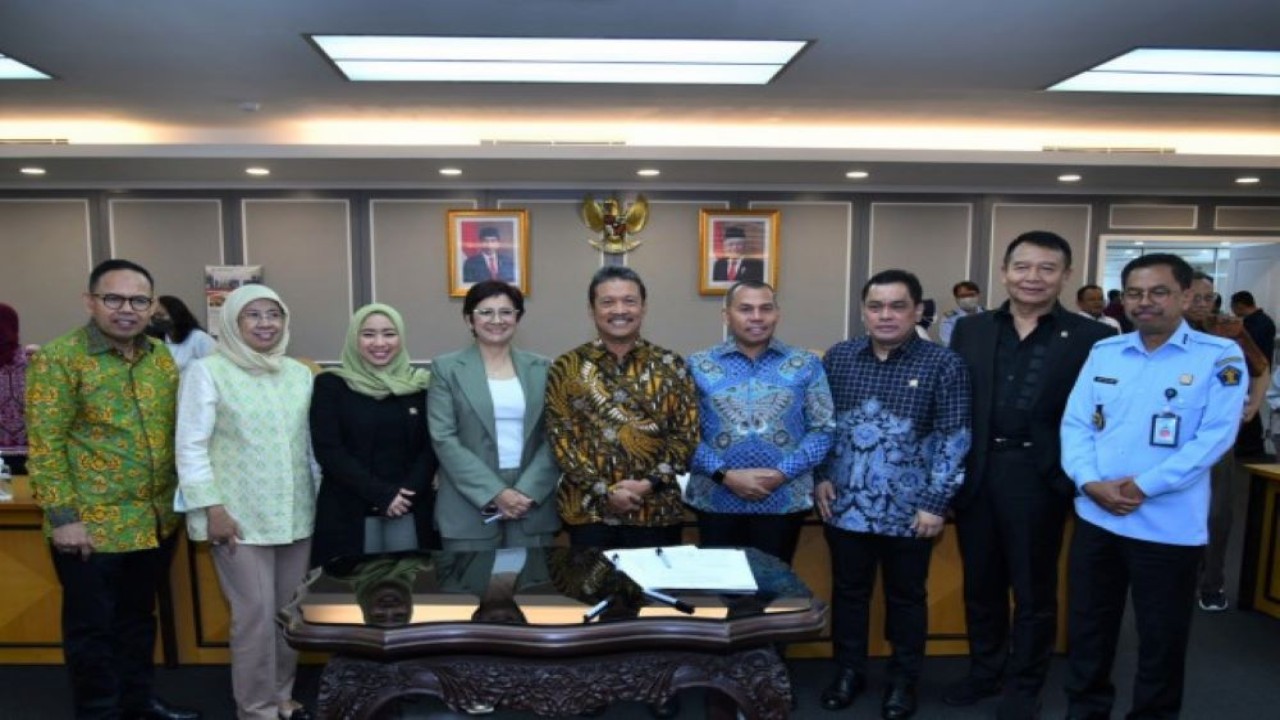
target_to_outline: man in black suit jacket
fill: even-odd
[[[463,267],[463,283],[473,283],[491,279],[511,283],[515,280],[514,260],[510,253],[500,252],[501,240],[499,230],[495,227],[487,226],[480,229],[479,236],[481,251],[465,259]]]
[[[1057,299],[1071,271],[1071,248],[1062,237],[1047,231],[1020,234],[1007,248],[1002,266],[1003,282],[1009,298],[998,310],[960,319],[950,345],[968,364],[973,391],[973,443],[967,462],[965,483],[953,502],[964,569],[964,585],[971,663],[969,675],[949,688],[943,699],[950,705],[968,705],[1005,690],[998,712],[1000,718],[1035,718],[1056,632],[1058,562],[1064,524],[1075,487],[1061,469],[1059,432],[1067,398],[1094,343],[1115,333],[1110,327],[1062,308]],[[1012,587],[1015,611],[1010,624],[1009,591]]]
[[[717,260],[713,265],[712,278],[713,282],[765,282],[763,260],[759,258],[745,257],[746,241],[744,228],[731,226],[725,229],[723,244],[725,256]]]

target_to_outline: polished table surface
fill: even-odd
[[[759,590],[748,594],[719,594],[682,589],[669,592],[694,607],[691,615],[651,599],[596,548],[533,548],[481,553],[419,553],[341,558],[314,572],[279,617],[287,638],[296,648],[336,653],[323,676],[319,711],[325,717],[370,717],[398,695],[436,694],[455,707],[490,705],[554,715],[587,711],[618,700],[658,701],[685,687],[711,687],[724,693],[747,717],[785,717],[789,703],[789,683],[775,644],[814,637],[823,627],[827,609],[783,563],[761,552],[745,551]],[[606,599],[609,605],[589,622],[587,612]],[[733,712],[717,706],[712,714]]]

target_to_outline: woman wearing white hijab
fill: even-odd
[[[289,338],[289,310],[274,291],[262,285],[245,285],[228,295],[222,308],[217,352],[191,363],[181,381],[176,437],[179,480],[178,510],[186,511],[189,539],[209,542],[219,581],[231,609],[232,686],[239,720],[310,720],[310,713],[291,698],[297,657],[273,622],[277,611],[288,602],[307,571],[318,478],[311,456],[308,417],[312,376],[307,366],[284,356]]]

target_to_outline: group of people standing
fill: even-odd
[[[774,337],[782,313],[773,287],[754,279],[733,284],[722,311],[729,338],[686,359],[641,337],[648,293],[639,275],[623,266],[604,266],[591,278],[586,299],[597,337],[551,360],[512,345],[526,306],[519,289],[492,278],[472,284],[461,309],[475,342],[433,360],[430,372],[410,366],[400,313],[385,304],[365,305],[352,317],[339,366],[318,374],[287,355],[290,309],[265,285],[244,285],[225,298],[213,352],[190,359],[180,376],[175,354],[143,333],[159,309],[150,273],[129,260],[108,260],[93,270],[84,300],[91,320],[34,355],[27,377],[30,472],[64,593],[63,634],[77,717],[196,718],[200,713],[165,704],[151,690],[155,592],[183,515],[192,541],[207,542],[231,613],[232,684],[239,718],[311,717],[291,696],[296,658],[272,623],[308,570],[339,555],[438,547],[462,551],[550,545],[563,525],[572,546],[641,547],[680,544],[686,508],[694,509],[703,545],[750,546],[792,561],[804,519],[817,507],[831,551],[836,677],[819,698],[826,709],[843,710],[865,689],[869,599],[877,569],[883,573],[892,653],[881,711],[888,720],[913,716],[928,624],[925,585],[932,546],[953,514],[964,560],[972,671],[946,693],[949,704],[968,704],[1001,693],[1000,717],[1035,717],[1056,629],[1057,559],[1072,496],[1079,519],[1071,553],[1071,717],[1106,717],[1115,698],[1109,674],[1126,590],[1132,585],[1142,646],[1133,717],[1172,717],[1180,706],[1186,633],[1207,508],[1208,469],[1232,441],[1244,402],[1238,346],[1190,329],[1183,320],[1191,271],[1173,255],[1147,255],[1125,267],[1125,304],[1138,332],[1109,340],[1112,329],[1062,309],[1057,299],[1071,271],[1071,248],[1053,233],[1033,231],[1012,241],[1001,265],[1009,302],[955,323],[950,350],[916,336],[923,305],[920,281],[906,270],[879,271],[861,289],[864,337],[837,343],[821,357]],[[677,711],[670,700],[652,708],[661,717]]]

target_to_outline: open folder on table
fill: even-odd
[[[671,589],[755,593],[758,587],[744,551],[737,549],[705,549],[690,545],[656,548],[644,548],[605,550],[604,555],[643,589]]]

